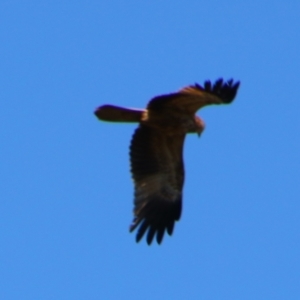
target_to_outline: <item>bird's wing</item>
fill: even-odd
[[[138,109],[134,109],[121,107],[110,105],[104,105],[97,108],[94,113],[99,119],[104,121],[119,122],[140,122],[144,110]]]
[[[184,139],[184,135],[169,136],[162,133],[157,129],[152,128],[145,125],[140,125],[136,130],[132,139],[130,148],[131,170],[135,186],[134,209],[134,219],[130,229],[131,232],[139,226],[136,237],[137,243],[147,231],[147,243],[150,245],[155,235],[158,243],[161,243],[165,230],[171,236],[174,226],[174,222],[179,220],[181,214],[182,198],[182,191],[184,179],[184,169],[182,155],[182,151]]]
[[[154,111],[162,111],[171,109],[181,111],[186,113],[193,114],[199,109],[207,105],[214,104],[227,104],[232,102],[236,95],[240,82],[235,82],[231,79],[226,82],[223,81],[223,79],[219,79],[212,85],[210,81],[206,81],[202,87],[198,84],[193,85],[182,88],[179,92],[155,97],[148,104],[147,109]]]

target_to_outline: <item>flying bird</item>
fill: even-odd
[[[184,179],[183,146],[186,133],[195,133],[199,135],[203,132],[205,125],[204,121],[195,115],[196,111],[207,105],[216,104],[230,104],[235,97],[240,84],[238,81],[218,79],[213,85],[210,81],[205,81],[203,86],[196,84],[185,87],[175,93],[157,96],[150,100],[145,109],[138,109],[126,108],[110,105],[104,105],[97,108],[94,113],[101,120],[115,122],[131,122],[139,124],[132,137],[130,148],[130,155],[131,171],[134,183],[134,218],[130,228],[130,233],[137,228],[136,242],[139,242],[145,234],[149,246],[155,237],[158,244],[162,242],[165,231],[172,236],[175,221],[179,221],[182,208],[182,194]]]

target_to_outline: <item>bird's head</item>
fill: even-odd
[[[203,120],[197,116],[194,116],[191,123],[188,125],[190,125],[189,128],[188,133],[198,133],[196,134],[200,137],[205,128],[205,124]]]
[[[198,136],[199,137],[200,137],[205,128],[205,123],[202,119],[197,116],[194,117],[196,128],[196,132]]]

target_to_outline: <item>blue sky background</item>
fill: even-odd
[[[300,1],[157,1],[11,1],[2,0],[0,4],[0,88],[1,108],[0,129],[1,147],[0,196],[0,299],[228,299],[300,299],[300,145],[299,141],[300,85]],[[135,126],[100,122],[92,114],[97,106],[107,103],[132,107],[144,107],[152,96],[175,91],[188,84],[221,77],[242,80],[237,99],[232,105],[208,107],[199,112],[206,122],[206,130],[200,140],[194,135],[188,136],[185,145],[186,178],[182,219],[176,226],[172,237],[166,236],[161,246],[135,243],[135,236],[127,231],[132,219],[133,187],[129,171],[128,146]]]

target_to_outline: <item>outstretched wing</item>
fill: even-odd
[[[155,97],[148,104],[147,109],[154,111],[159,111],[173,109],[171,110],[176,110],[191,114],[195,114],[197,110],[207,105],[214,104],[227,104],[232,102],[235,97],[240,84],[240,81],[235,82],[231,79],[226,82],[223,81],[223,79],[219,79],[212,85],[210,81],[206,81],[202,87],[198,84],[188,86],[180,90],[179,92]]]
[[[147,242],[150,246],[155,235],[158,243],[160,244],[163,238],[165,230],[170,235],[172,234],[175,222],[180,219],[182,203],[182,190],[184,179],[184,169],[182,155],[182,151],[184,139],[184,135],[180,135],[168,136],[162,133],[157,129],[152,128],[145,125],[140,125],[136,130],[133,136],[130,147],[131,169],[135,187],[134,206],[134,219],[130,229],[131,232],[139,226],[136,237],[137,243],[147,231]]]

